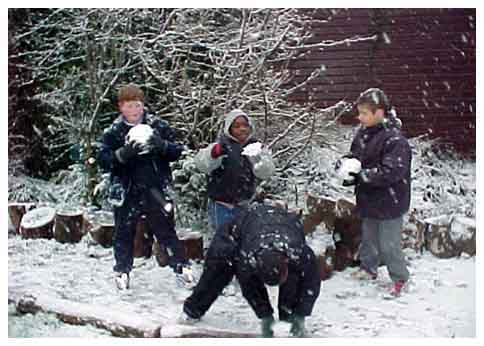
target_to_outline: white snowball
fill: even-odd
[[[134,141],[141,144],[146,144],[153,133],[153,129],[148,125],[144,124],[140,124],[135,126],[131,129],[130,130],[127,135],[127,141],[129,142]]]
[[[260,153],[262,149],[262,143],[258,142],[257,142],[249,144],[245,147],[242,153],[242,155],[251,156],[258,156]]]
[[[340,167],[336,170],[337,174],[341,179],[346,180],[351,180],[354,178],[348,174],[351,173],[359,173],[361,170],[361,162],[358,160],[354,158],[349,159],[345,158],[346,159],[342,159],[342,162]]]

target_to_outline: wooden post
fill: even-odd
[[[53,236],[53,228],[55,217],[55,209],[50,207],[40,207],[27,212],[22,218],[20,226],[20,233],[23,238],[44,238],[51,239]]]

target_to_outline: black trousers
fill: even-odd
[[[114,271],[128,273],[132,270],[133,260],[133,248],[137,222],[145,214],[148,227],[159,243],[166,248],[169,258],[168,264],[176,271],[186,262],[184,247],[176,235],[173,216],[163,212],[161,206],[157,200],[151,196],[150,191],[128,194],[124,204],[114,210],[115,224],[114,251],[115,262]]]
[[[234,265],[229,265],[230,261],[222,259],[207,259],[202,275],[192,294],[184,302],[184,312],[192,318],[199,318],[204,315],[229,283],[235,275],[240,285],[243,297],[246,299],[258,318],[268,317],[273,315],[273,309],[271,305],[267,290],[264,284],[251,269],[250,267]],[[296,273],[289,273],[288,279],[284,284],[279,287],[278,307],[280,320],[288,320],[291,314],[295,312],[305,316],[310,314],[313,305],[319,293],[319,284],[316,280],[317,289],[313,296],[306,303],[305,290],[305,285],[301,276]],[[309,310],[301,307],[309,304]]]

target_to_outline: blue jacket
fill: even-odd
[[[351,152],[362,164],[362,170],[358,178],[355,189],[356,197],[356,210],[362,218],[391,219],[399,217],[408,211],[410,205],[411,189],[411,162],[412,156],[411,149],[407,140],[401,133],[398,127],[393,121],[389,120],[370,128],[361,128],[357,133],[351,145]]]
[[[116,181],[121,182],[123,188],[125,192],[129,193],[133,186],[143,189],[155,187],[161,191],[172,182],[172,176],[169,162],[177,160],[180,156],[184,146],[175,143],[175,133],[166,121],[156,118],[152,115],[144,113],[142,123],[150,125],[153,129],[155,134],[168,141],[167,147],[164,153],[158,154],[149,153],[135,157],[125,164],[119,162],[114,153],[118,149],[125,145],[125,138],[127,134],[132,127],[124,122],[122,116],[119,116],[105,132],[103,136],[99,159],[100,166],[105,171],[111,173],[111,182]]]

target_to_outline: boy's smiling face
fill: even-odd
[[[144,103],[141,101],[132,100],[134,101],[120,101],[118,105],[121,113],[122,113],[126,120],[130,123],[136,123],[140,120],[144,110]]]
[[[239,143],[244,144],[247,140],[251,133],[251,128],[245,116],[238,116],[233,122],[231,126],[229,131],[230,133]]]

